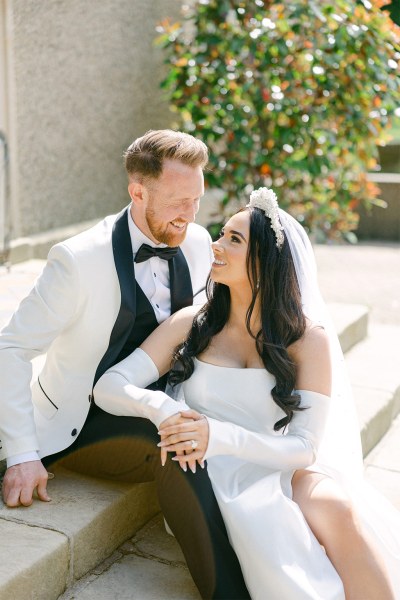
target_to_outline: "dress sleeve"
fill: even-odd
[[[158,427],[166,419],[174,414],[190,408],[183,402],[177,402],[163,392],[144,389],[159,379],[158,369],[149,355],[138,347],[134,352],[122,361],[109,369],[100,377],[93,390],[94,402],[106,412],[119,416],[130,416],[148,418]]]
[[[274,470],[287,470],[305,468],[315,462],[318,448],[323,436],[330,405],[330,398],[322,394],[306,390],[298,390],[301,396],[302,404],[306,409],[302,411],[295,412],[286,435],[276,435],[254,432],[232,423],[221,421],[207,417],[209,425],[209,443],[204,459],[219,455],[231,455],[252,463],[262,465]]]

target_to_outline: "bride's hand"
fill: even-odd
[[[208,422],[205,416],[193,410],[181,412],[180,415],[185,420],[172,424],[168,423],[169,420],[164,421],[160,426],[159,433],[163,439],[158,445],[163,451],[180,453],[183,452],[186,454],[174,457],[171,459],[179,461],[182,467],[182,463],[190,463],[193,461],[197,461],[201,464],[208,445],[209,435],[209,431]]]
[[[162,422],[160,425],[160,435],[162,429],[166,428],[170,426],[175,425],[182,423],[188,423],[189,419],[184,417],[185,413],[176,413]],[[186,473],[188,465],[191,470],[194,474],[196,471],[196,460],[184,461],[180,459],[185,456],[185,450],[178,450],[176,453],[180,466]],[[160,457],[162,466],[166,464],[168,453],[165,448],[161,447],[161,453]],[[162,435],[161,436],[161,441],[164,441],[165,437],[166,436]],[[192,417],[189,421],[193,421]],[[191,449],[190,453],[193,451]]]

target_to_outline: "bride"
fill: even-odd
[[[206,465],[232,544],[236,551],[250,595],[255,600],[392,600],[400,597],[400,516],[392,506],[364,482],[358,430],[340,347],[318,290],[314,257],[309,241],[299,223],[278,207],[275,194],[265,187],[252,192],[249,204],[227,221],[219,240],[213,243],[214,260],[208,285],[208,302],[199,310],[192,306],[171,316],[131,355],[108,371],[97,383],[94,390],[95,403],[112,414],[148,417],[159,427],[162,464],[170,452],[183,469]],[[170,394],[143,389],[170,369]]]

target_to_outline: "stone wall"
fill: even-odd
[[[400,173],[385,173],[369,173],[368,178],[379,186],[381,192],[380,196],[387,204],[387,208],[374,207],[368,213],[364,208],[360,209],[360,220],[359,227],[356,233],[359,239],[376,240],[400,242]]]
[[[92,219],[117,211],[128,202],[125,173],[122,164],[122,153],[132,140],[149,129],[170,126],[171,116],[159,87],[163,72],[163,52],[153,44],[156,24],[165,17],[179,18],[181,2],[177,0],[103,0],[96,2],[80,0],[2,0],[7,30],[8,125],[7,130],[11,155],[11,183],[12,239],[18,238]]]

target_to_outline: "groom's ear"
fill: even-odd
[[[128,192],[132,201],[135,205],[142,205],[145,199],[144,197],[146,192],[145,188],[142,184],[137,181],[131,181],[128,186]]]

